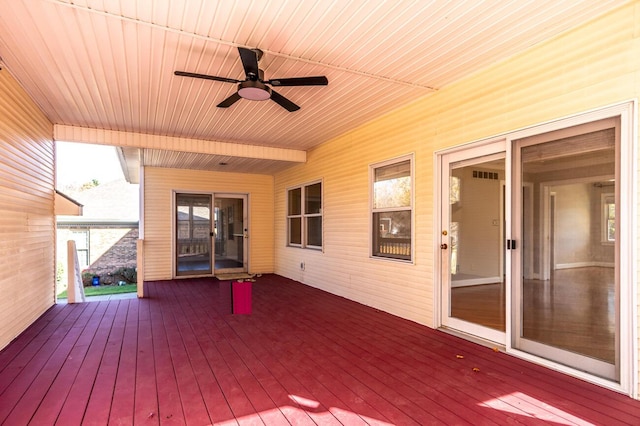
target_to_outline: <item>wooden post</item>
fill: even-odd
[[[73,240],[68,240],[67,243],[67,296],[68,303],[81,303],[86,301],[84,292],[84,288],[75,243]]]
[[[144,239],[138,239],[137,242],[137,295],[139,299],[144,297]]]

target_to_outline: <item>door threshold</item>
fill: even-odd
[[[499,343],[486,339],[467,333],[458,330],[445,327],[439,327],[437,330],[463,339],[495,350],[497,348],[502,352],[506,352],[506,348],[504,344]]]

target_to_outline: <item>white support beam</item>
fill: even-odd
[[[174,151],[226,156],[302,163],[306,162],[306,151],[255,145],[221,142],[138,133],[107,130],[64,125],[54,125],[54,139],[58,141],[89,143],[114,146]]]

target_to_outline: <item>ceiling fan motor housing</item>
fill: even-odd
[[[239,83],[238,88],[238,95],[245,99],[251,100],[255,100],[260,101],[270,99],[272,91],[270,87],[266,85],[259,81],[247,80]]]

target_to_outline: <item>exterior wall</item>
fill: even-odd
[[[53,126],[12,77],[7,70],[1,69],[0,74],[0,267],[5,273],[0,275],[0,289],[2,293],[0,300],[0,349],[5,346],[49,308],[54,304],[55,275],[54,156]]]
[[[173,238],[173,191],[203,193],[231,193],[248,194],[249,218],[249,273],[269,273],[274,271],[273,250],[273,225],[274,221],[273,192],[273,177],[266,175],[227,173],[191,170],[156,168],[144,168],[144,236],[144,280],[169,279],[173,277],[173,255],[171,242]]]
[[[434,235],[434,152],[443,149],[635,98],[640,95],[640,1],[634,1],[598,19],[549,42],[535,46],[526,52],[489,68],[395,112],[320,146],[308,154],[308,163],[277,174],[275,179],[276,217],[275,235],[276,273],[429,326],[434,326]],[[412,265],[369,258],[370,222],[368,164],[415,152],[415,261]],[[324,253],[286,247],[286,187],[322,178],[324,185]],[[306,266],[303,272],[299,266],[303,260]]]
[[[99,267],[103,268],[108,265],[112,265],[118,267],[135,267],[136,252],[135,249],[135,241],[138,237],[137,228],[109,228],[91,227],[89,236],[91,244],[90,249],[90,267],[95,268]]]
[[[108,278],[108,273],[112,273],[120,268],[137,268],[137,261],[136,242],[138,238],[138,228],[129,226],[89,225],[57,225],[57,264],[62,272],[57,278],[59,278],[57,292],[59,293],[65,290],[67,285],[67,240],[76,240],[76,247],[81,269],[106,278],[101,282],[112,285]],[[77,232],[86,235],[88,242],[88,263],[84,262],[86,255],[82,250],[87,248],[85,241],[78,237]],[[85,281],[85,285],[90,284]]]

